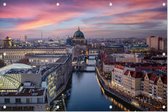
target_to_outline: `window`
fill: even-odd
[[[21,99],[20,98],[16,98],[15,101],[17,103],[21,103]]]
[[[26,103],[32,103],[32,99],[30,98],[26,98]]]
[[[7,103],[5,104],[10,103],[10,99],[9,98],[5,98],[4,101],[4,103]]]
[[[39,103],[43,103],[43,98],[37,98],[37,102]]]

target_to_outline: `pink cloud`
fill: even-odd
[[[17,30],[26,30],[33,29],[49,25],[53,24],[57,24],[64,21],[68,19],[70,19],[74,17],[79,15],[79,13],[70,13],[66,12],[62,14],[59,13],[55,14],[49,13],[39,16],[37,20],[29,21],[21,24],[16,27]]]
[[[143,13],[133,14],[128,16],[120,17],[122,18],[117,18],[113,19],[111,23],[118,24],[130,24],[139,23],[150,22],[152,20],[163,18],[165,17],[165,14],[158,12],[145,12]]]
[[[44,27],[50,25],[56,25],[56,26],[60,23],[65,21],[69,21],[73,19],[78,19],[78,21],[81,21],[80,24],[72,24],[72,27],[77,26],[81,26],[85,29],[86,28],[85,32],[91,32],[95,30],[95,28],[99,30],[107,30],[102,26],[97,26],[94,22],[100,23],[119,24],[125,25],[130,24],[138,24],[150,21],[156,19],[154,18],[161,20],[166,20],[165,14],[162,12],[153,11],[141,12],[137,12],[141,10],[152,9],[153,9],[161,7],[163,2],[168,2],[165,0],[112,0],[113,6],[109,8],[109,0],[64,0],[60,1],[60,6],[58,7],[54,4],[57,2],[48,0],[44,2],[39,2],[33,3],[36,1],[31,0],[27,3],[25,3],[22,0],[18,1],[14,1],[17,3],[11,4],[13,3],[7,5],[7,7],[0,7],[0,19],[3,18],[3,19],[10,18],[22,20],[12,24],[15,26],[10,29],[15,30],[21,31],[30,30],[38,30],[38,28]],[[132,13],[130,12],[136,12],[134,13],[129,15],[121,16],[115,16],[119,14],[121,14],[120,15],[128,13]],[[84,17],[91,20],[91,22],[82,21]],[[108,17],[109,16],[114,16],[114,18],[104,19],[104,17]],[[91,14],[95,15],[91,18],[87,17]],[[67,31],[68,32],[70,30],[65,30],[65,32]],[[67,29],[66,26],[65,29]],[[63,29],[62,32],[64,32]]]

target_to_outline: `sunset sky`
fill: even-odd
[[[72,37],[78,26],[84,33],[86,38],[99,37],[109,38],[138,37],[145,37],[151,35],[156,35],[166,37],[167,15],[167,0],[0,0],[0,38],[4,38],[7,36],[14,38],[19,38],[25,35],[29,38],[33,38],[40,37],[42,31],[43,33],[43,37],[46,38],[50,37],[57,38],[64,38],[68,35]],[[61,5],[57,6],[57,1]],[[108,6],[111,1],[112,6]],[[163,6],[163,3],[166,3],[166,6]],[[5,2],[7,6],[3,6]]]

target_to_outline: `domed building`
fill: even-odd
[[[12,39],[11,38],[7,36],[3,41],[3,48],[11,48],[12,46]]]
[[[84,35],[82,31],[81,32],[79,26],[78,29],[74,34],[72,40],[74,45],[78,44],[82,45],[86,45],[87,43],[87,42]]]
[[[72,45],[74,46],[73,59],[74,59],[86,54],[87,46],[87,40],[85,38],[84,33],[80,30],[79,26],[78,29],[74,34],[72,38]]]

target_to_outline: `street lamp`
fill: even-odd
[[[162,53],[162,56],[166,56],[166,53]]]
[[[6,105],[3,105],[3,109],[6,109]]]
[[[64,97],[64,94],[62,94],[62,97]]]
[[[5,51],[2,56],[3,60],[5,60],[5,56],[7,55]]]
[[[3,56],[6,56],[6,52],[5,53],[4,51]]]

